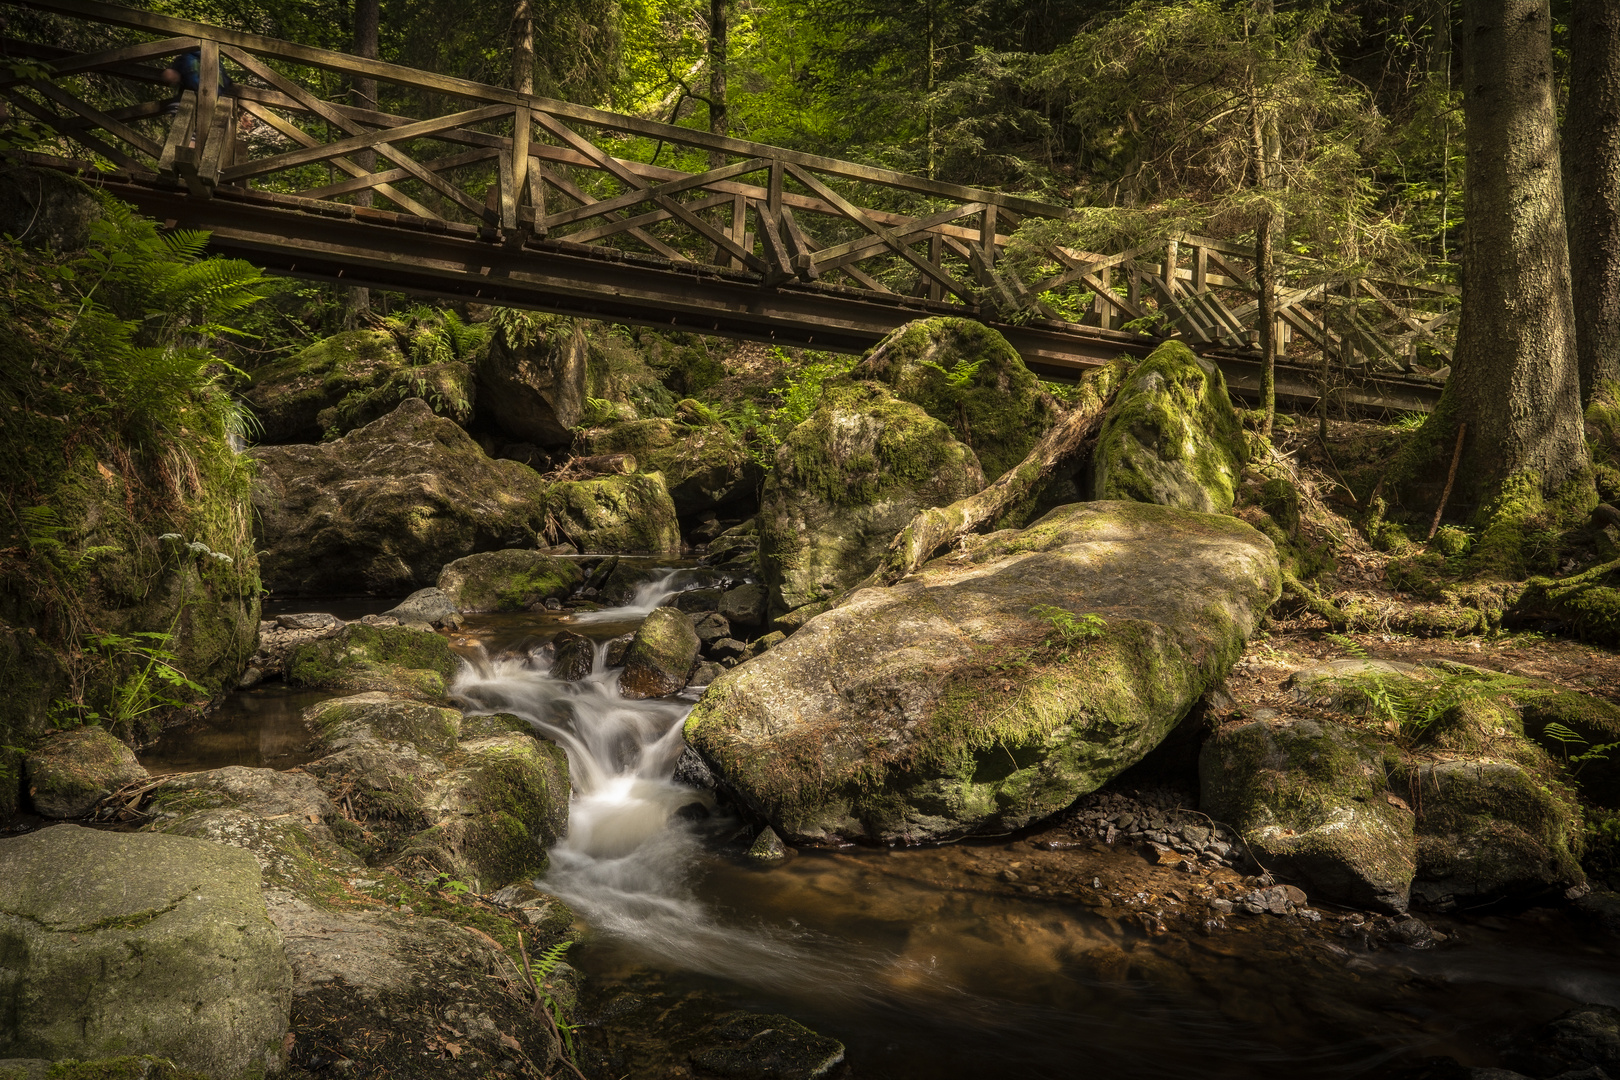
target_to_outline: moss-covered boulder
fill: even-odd
[[[565,482],[550,485],[542,501],[546,536],[553,542],[567,542],[585,554],[633,554],[679,556],[682,547],[676,511],[662,475],[655,473],[610,476],[592,480]]]
[[[440,697],[455,674],[459,662],[444,637],[430,631],[403,626],[372,626],[358,622],[348,624],[334,636],[309,641],[294,647],[286,663],[286,680],[293,685],[351,693],[394,690],[427,698]]]
[[[941,317],[912,322],[894,331],[864,356],[854,375],[887,384],[900,399],[916,404],[949,427],[957,440],[974,449],[988,483],[1021,462],[1058,415],[1058,407],[1016,351],[997,331],[971,319]]]
[[[363,329],[340,332],[255,372],[252,383],[244,395],[258,417],[261,444],[313,443],[336,437],[382,417],[407,398],[425,399],[434,410],[463,425],[471,418],[474,392],[472,370],[459,360],[414,364],[403,354],[394,335],[385,330]]]
[[[1341,902],[1399,912],[1407,908],[1417,861],[1412,814],[1386,797],[1384,743],[1326,718],[1288,721],[1259,721],[1226,727],[1206,741],[1200,756],[1200,807],[1212,817],[1236,828],[1262,865],[1284,876],[1305,882],[1308,892]]]
[[[433,584],[444,564],[475,552],[531,544],[545,520],[543,508],[546,485],[534,471],[514,461],[491,460],[455,422],[434,415],[426,403],[412,398],[383,418],[330,443],[314,446],[262,447],[249,452],[260,466],[253,488],[264,583],[272,591],[289,594],[360,592],[397,595]]]
[[[1546,892],[1586,881],[1579,862],[1583,829],[1581,814],[1573,798],[1547,777],[1511,759],[1471,756],[1449,760],[1410,764],[1395,775],[1395,786],[1417,800],[1417,877],[1412,886],[1413,897],[1433,909]]]
[[[440,574],[437,586],[460,611],[469,613],[525,610],[548,599],[563,599],[584,582],[584,575],[576,561],[528,549],[506,549],[471,555],[448,564]]]
[[[511,882],[532,879],[547,868],[545,849],[559,841],[566,831],[570,788],[566,756],[560,747],[524,732],[462,740],[447,761],[451,768],[437,777],[422,799],[421,812],[433,823],[404,842],[393,862],[427,866],[465,882],[476,891],[487,892]]]
[[[1225,512],[1233,506],[1241,470],[1247,456],[1241,426],[1218,366],[1197,356],[1182,342],[1172,341],[1159,346],[1127,379],[1107,412],[1093,457],[1093,486],[1097,498],[1136,500],[1207,512]]]
[[[45,740],[26,760],[24,779],[31,805],[41,816],[60,819],[84,817],[105,797],[126,784],[148,775],[128,746],[100,727],[87,727],[59,733]]]
[[[857,382],[828,386],[815,412],[787,436],[764,483],[758,520],[760,565],[775,613],[827,599],[862,580],[875,568],[894,537],[920,510],[945,505],[983,489],[983,474],[973,451],[955,439],[946,425],[876,383]]]
[[[1546,684],[1540,693],[1524,695],[1521,708],[1523,733],[1543,748],[1555,759],[1567,760],[1592,755],[1579,763],[1574,778],[1585,796],[1601,806],[1620,809],[1620,707],[1597,697]]]
[[[897,844],[1012,831],[1060,810],[1141,759],[1167,735],[1204,692],[1223,678],[1280,588],[1274,549],[1263,536],[1235,519],[1130,503],[1091,503],[1058,507],[1024,531],[1005,531],[972,540],[961,554],[936,560],[892,588],[862,589],[801,627],[793,636],[713,682],[686,722],[685,736],[727,787],[791,844],[865,839]]]
[[[279,934],[266,915],[258,864],[251,855],[231,847],[177,836],[101,832],[64,824],[0,842],[0,982],[7,1005],[0,1013],[0,1058],[91,1059],[148,1053],[216,1080],[234,1080],[281,1070],[292,997],[292,972]]]
[[[343,837],[348,846],[372,862],[384,860],[433,873],[444,872],[487,890],[544,870],[544,848],[560,839],[566,829],[569,786],[566,756],[554,744],[534,737],[523,723],[512,717],[471,718],[466,721],[458,710],[422,704],[392,694],[371,693],[323,702],[305,711],[304,721],[316,745],[328,753],[305,767],[326,790],[340,796],[359,826],[359,834]]]
[[[634,634],[624,658],[624,668],[619,677],[619,692],[629,698],[661,697],[676,693],[684,688],[696,662],[701,643],[688,615],[673,607],[661,607],[653,610]]]
[[[706,561],[714,566],[757,574],[759,568],[758,559],[759,535],[757,518],[751,518],[746,521],[722,532],[714,537],[707,546]]]
[[[543,446],[566,446],[572,442],[574,429],[581,421],[586,396],[587,338],[583,324],[574,320],[528,314],[503,324],[476,370],[479,419],[518,441]]]
[[[753,499],[764,473],[740,439],[712,417],[706,407],[685,400],[678,405],[676,418],[653,418],[619,422],[583,431],[579,440],[584,452],[593,455],[631,453],[641,472],[658,472],[663,476],[676,512],[683,516]]]

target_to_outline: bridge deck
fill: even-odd
[[[862,350],[902,323],[931,315],[975,317],[1004,333],[1035,370],[1060,377],[1125,353],[1143,354],[1168,334],[1221,363],[1234,390],[1251,396],[1259,389],[1255,292],[1246,248],[1208,237],[1176,236],[1110,254],[1021,240],[1020,224],[1065,219],[1063,207],[619,115],[393,65],[86,0],[0,0],[46,20],[12,19],[0,49],[51,63],[55,77],[0,80],[0,98],[59,133],[26,159],[77,172],[163,221],[213,232],[213,245],[279,273],[834,350]],[[1288,262],[1277,325],[1286,350],[1278,369],[1278,397],[1302,405],[1321,397],[1361,408],[1428,409],[1439,396],[1435,381],[1408,376],[1420,346],[1433,364],[1443,363],[1455,299],[1444,290],[1305,260]],[[358,109],[310,89],[320,70],[391,83],[395,104],[417,115]],[[166,59],[189,48],[199,51],[201,85],[169,109],[152,95]],[[675,166],[657,164],[667,145],[686,153]],[[75,48],[75,26],[94,30]]]

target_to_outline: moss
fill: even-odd
[[[1620,560],[1615,560],[1563,579],[1536,577],[1529,580],[1523,592],[1517,599],[1516,607],[1523,612],[1562,618],[1580,638],[1610,645],[1620,645]]]
[[[526,549],[507,549],[471,555],[448,564],[440,573],[437,585],[462,612],[483,612],[495,610],[525,610],[550,598],[564,599],[585,580],[583,573],[574,561]]]
[[[1226,511],[1234,505],[1240,469],[1249,455],[1220,370],[1195,356],[1183,343],[1172,341],[1158,347],[1128,378],[1106,416],[1093,457],[1095,497],[1174,505],[1206,512]]]
[[[300,644],[292,652],[287,662],[287,681],[294,685],[351,691],[391,690],[398,689],[426,697],[438,697],[455,673],[459,663],[445,638],[435,633],[403,627],[373,627],[359,622],[346,625],[336,636]]]
[[[166,1060],[148,1055],[99,1059],[91,1061],[63,1060],[52,1063],[44,1075],[47,1080],[211,1080],[203,1073],[178,1067]]]
[[[1057,415],[1058,409],[1012,346],[996,330],[969,319],[937,318],[913,322],[897,329],[866,354],[854,375],[887,383],[899,398],[917,405],[950,428],[956,439],[975,451],[989,483],[1022,461]]]
[[[1596,387],[1584,415],[1587,440],[1595,463],[1612,468],[1620,467],[1620,383],[1606,382]]]
[[[552,484],[543,495],[543,509],[547,519],[546,536],[554,542],[568,542],[584,553],[679,555],[682,547],[676,511],[661,473],[650,473]]]

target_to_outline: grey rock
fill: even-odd
[[[281,1069],[281,1041],[288,1027],[293,978],[281,937],[266,915],[258,863],[249,853],[219,844],[170,835],[111,833],[61,825],[0,842],[0,943],[0,978],[7,986],[7,1014],[0,1026],[0,1054],[16,1057],[86,1060],[135,1053],[151,1054],[217,1078]]]
[[[550,670],[550,678],[567,681],[580,681],[590,674],[595,659],[596,646],[594,641],[583,635],[570,631],[561,631],[553,641],[554,657]]]
[[[605,654],[605,662],[608,667],[618,667],[623,666],[625,656],[634,638],[634,633],[623,635],[608,642]]]
[[[59,819],[82,817],[90,813],[102,799],[124,785],[148,775],[129,747],[98,726],[57,733],[47,739],[25,759],[24,784],[34,808],[41,816]]]
[[[694,613],[710,612],[718,610],[720,601],[725,591],[718,587],[687,590],[674,597],[674,606],[683,612]]]
[[[763,626],[767,600],[767,589],[761,584],[744,584],[730,590],[721,597],[718,606],[719,613],[733,624],[750,627]]]
[[[710,643],[707,650],[709,655],[723,660],[740,658],[747,650],[747,645],[743,642],[729,637],[718,639]]]
[[[415,591],[397,606],[382,614],[399,619],[401,623],[424,622],[437,626],[457,626],[461,622],[459,610],[448,595],[435,586]]]
[[[676,765],[673,778],[678,783],[705,790],[714,790],[716,784],[711,771],[708,766],[698,754],[688,747],[683,752]]]
[[[717,640],[731,636],[731,628],[729,622],[717,612],[710,611],[697,616],[694,620],[694,628],[700,640],[706,646]]]
[[[707,661],[702,661],[697,666],[688,682],[688,687],[706,687],[718,679],[724,670],[718,663]]]
[[[323,612],[300,613],[284,614],[277,617],[274,624],[281,629],[300,631],[323,630],[335,630],[342,625],[342,621],[332,614]]]

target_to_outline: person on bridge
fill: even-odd
[[[179,53],[162,74],[164,83],[178,87],[167,107],[167,111],[175,111],[185,91],[195,92],[199,89],[200,49],[195,48]],[[231,93],[234,89],[234,84],[227,72],[222,58],[219,63],[219,90],[222,95]]]

